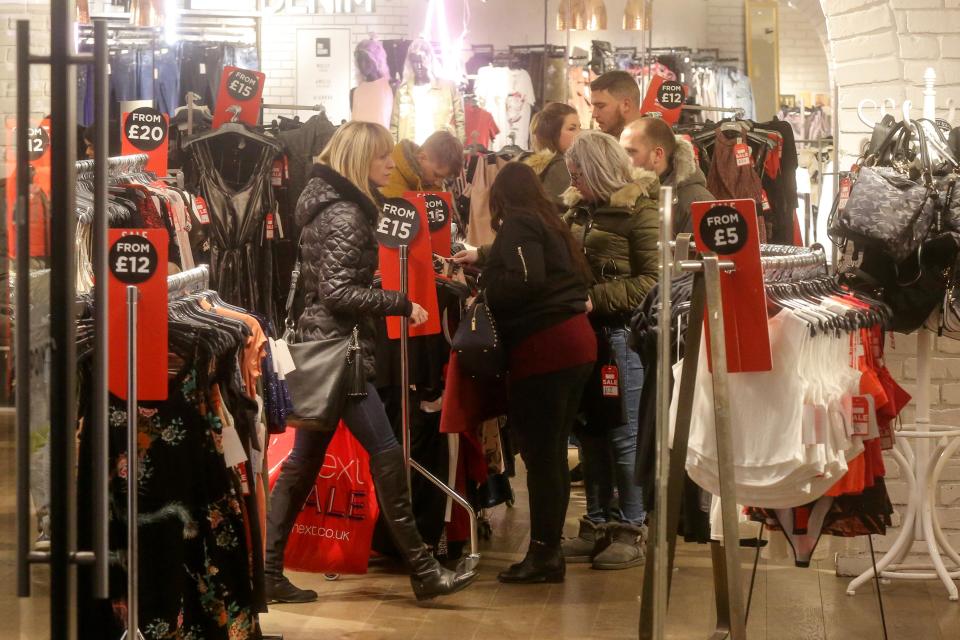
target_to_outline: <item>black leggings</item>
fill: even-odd
[[[511,382],[509,388],[508,418],[510,427],[519,442],[520,453],[527,469],[531,531],[531,540],[550,546],[560,545],[570,493],[570,484],[567,454],[569,435],[580,404],[583,388],[594,368],[592,363]]]

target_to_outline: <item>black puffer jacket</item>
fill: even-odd
[[[403,294],[371,287],[378,260],[378,247],[375,235],[375,227],[379,213],[375,204],[343,176],[325,165],[315,165],[312,175],[299,199],[295,215],[297,224],[302,230],[302,283],[305,293],[305,307],[298,324],[298,340],[316,340],[348,335],[357,323],[364,355],[364,368],[368,378],[374,377],[375,319],[386,315],[409,315],[412,306]]]

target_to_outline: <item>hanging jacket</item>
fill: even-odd
[[[691,207],[693,203],[714,200],[713,196],[706,186],[706,178],[697,164],[692,144],[680,135],[676,137],[677,144],[672,157],[672,166],[670,172],[661,178],[661,185],[673,187],[673,235],[684,233],[692,233],[692,220]]]
[[[425,184],[419,170],[419,165],[416,156],[420,148],[410,140],[403,140],[395,146],[391,156],[396,166],[390,175],[388,184],[380,188],[381,194],[386,198],[402,198],[404,193],[410,191],[434,190],[440,188],[435,185]]]
[[[571,208],[564,216],[575,237],[581,241],[594,278],[594,283],[588,291],[593,305],[593,318],[609,326],[625,326],[635,308],[639,306],[657,280],[658,264],[658,204],[652,195],[657,193],[659,184],[655,175],[648,170],[634,169],[632,181],[613,194],[607,203],[588,203],[583,201],[581,193],[573,186],[564,193],[564,202]]]
[[[433,115],[434,131],[448,130],[463,142],[466,134],[463,101],[455,84],[447,80],[433,79],[426,104],[415,104],[411,83],[407,81],[401,84],[396,93],[391,122],[391,132],[397,141],[414,139],[416,130],[416,117],[415,113],[417,109],[428,109]]]
[[[288,159],[289,177],[288,202],[296,203],[307,182],[310,178],[312,169],[314,163],[313,158],[321,153],[337,129],[327,117],[324,112],[311,117],[300,128],[277,132],[277,137],[282,144]]]
[[[566,209],[563,203],[563,194],[570,186],[570,176],[562,154],[558,154],[550,150],[543,150],[532,154],[523,159],[524,163],[531,167],[540,178],[547,193],[557,206],[559,212],[563,213]]]
[[[349,181],[331,168],[317,164],[296,208],[296,222],[302,230],[301,262],[302,283],[305,293],[305,307],[298,324],[298,340],[315,340],[346,336],[358,325],[366,376],[371,379],[375,373],[375,319],[386,315],[409,315],[413,306],[401,293],[372,287],[373,277],[379,261],[379,252],[375,234],[375,227],[379,213],[376,205]]]

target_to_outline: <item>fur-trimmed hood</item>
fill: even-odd
[[[538,176],[543,174],[558,157],[556,153],[550,150],[546,149],[534,153],[523,159],[524,163],[531,167]]]
[[[672,159],[672,171],[662,180],[665,186],[681,187],[693,184],[706,185],[706,179],[697,163],[692,143],[682,136],[676,136],[677,145],[674,151]]]
[[[648,170],[638,168],[634,168],[632,174],[632,181],[612,194],[608,202],[604,206],[615,208],[623,208],[635,210],[637,200],[641,198],[653,198],[659,184],[656,174]],[[582,203],[583,197],[579,190],[572,186],[563,193],[563,203],[569,207],[574,207]]]
[[[303,227],[310,223],[320,210],[336,202],[349,202],[357,205],[371,224],[375,224],[379,215],[379,211],[377,205],[346,178],[327,165],[318,163],[314,165],[310,180],[305,188],[295,213],[295,220],[298,226]]]

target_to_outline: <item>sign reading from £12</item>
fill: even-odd
[[[165,176],[168,172],[168,146],[169,116],[151,107],[142,107],[123,114],[121,121],[122,130],[121,135],[121,151],[123,155],[145,154],[149,157],[145,168],[159,176]]]
[[[167,400],[168,301],[167,286],[167,260],[169,236],[164,229],[110,229],[108,239],[109,248],[108,260],[110,275],[108,285],[108,334],[111,347],[109,355],[109,391],[124,400],[127,395],[127,356],[128,352],[127,319],[127,286],[136,286],[139,293],[137,305],[137,382],[138,400]]]
[[[723,301],[723,315],[728,373],[771,371],[772,361],[768,330],[767,306],[760,255],[760,241],[755,201],[748,199],[724,201],[701,202],[692,204],[693,225],[696,244],[701,251],[713,252],[723,260],[730,260],[736,265],[733,272],[721,271],[720,276]],[[706,334],[709,355],[710,334],[708,330]]]
[[[651,82],[644,100],[641,111],[645,115],[660,117],[670,125],[676,124],[679,120],[682,106],[685,102],[688,91],[687,87],[680,82],[667,80],[660,76],[654,76]]]
[[[214,110],[212,127],[216,129],[222,124],[230,122],[240,122],[253,126],[259,122],[261,103],[261,98],[264,87],[266,75],[260,72],[228,66],[223,71]]]
[[[428,322],[410,329],[409,336],[421,336],[438,334],[441,330],[438,302],[434,275],[431,238],[429,233],[424,231],[430,228],[424,200],[391,198],[385,201],[376,229],[377,240],[380,244],[379,261],[383,290],[400,291],[400,274],[399,247],[405,244],[408,248],[408,299],[421,305],[428,313]],[[401,317],[388,316],[387,321],[388,338],[399,339],[401,335]]]

